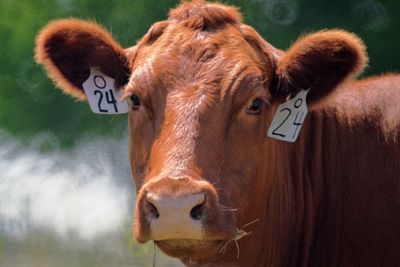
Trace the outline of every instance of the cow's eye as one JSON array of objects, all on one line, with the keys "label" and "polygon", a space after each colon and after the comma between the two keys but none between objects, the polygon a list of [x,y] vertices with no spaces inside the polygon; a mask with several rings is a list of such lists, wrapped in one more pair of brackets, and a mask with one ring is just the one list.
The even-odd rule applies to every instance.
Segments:
[{"label": "cow's eye", "polygon": [[141,104],[141,100],[139,96],[135,94],[132,94],[130,97],[130,98],[132,105],[132,109],[139,109]]},{"label": "cow's eye", "polygon": [[250,114],[259,114],[264,104],[264,100],[263,100],[260,98],[255,98],[250,105],[246,108],[246,112]]}]

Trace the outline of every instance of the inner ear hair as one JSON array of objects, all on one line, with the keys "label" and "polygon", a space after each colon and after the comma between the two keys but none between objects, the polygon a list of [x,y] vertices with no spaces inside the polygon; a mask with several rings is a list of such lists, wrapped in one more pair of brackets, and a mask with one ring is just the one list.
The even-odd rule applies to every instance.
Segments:
[{"label": "inner ear hair", "polygon": [[96,23],[75,19],[64,19],[54,21],[48,24],[38,35],[36,40],[35,59],[39,64],[43,64],[50,78],[54,80],[57,86],[67,93],[79,99],[85,99],[85,95],[83,91],[82,84],[87,78],[90,72],[90,67],[99,67],[103,73],[115,79],[116,83],[118,87],[126,83],[129,76],[129,70],[127,61],[124,50],[114,39],[110,33]]},{"label": "inner ear hair", "polygon": [[347,79],[355,77],[366,67],[368,60],[364,43],[354,34],[341,30],[326,30],[315,33],[306,35],[300,38],[293,44],[282,58],[278,64],[272,94],[276,97],[281,98],[285,98],[289,95],[294,95],[302,89],[311,89],[308,98],[310,100],[318,98],[327,94],[340,83]]}]

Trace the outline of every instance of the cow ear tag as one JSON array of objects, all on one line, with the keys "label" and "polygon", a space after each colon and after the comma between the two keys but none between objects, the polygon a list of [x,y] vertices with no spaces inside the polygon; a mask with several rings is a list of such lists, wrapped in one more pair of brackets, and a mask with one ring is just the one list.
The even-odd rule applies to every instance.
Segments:
[{"label": "cow ear tag", "polygon": [[267,134],[271,138],[288,142],[295,142],[298,136],[307,113],[306,97],[310,89],[306,90],[301,90],[296,96],[289,100],[279,105],[273,118],[271,125],[268,130]]},{"label": "cow ear tag", "polygon": [[90,69],[90,76],[82,85],[92,111],[97,114],[122,114],[128,112],[128,103],[124,100],[120,100],[123,94],[123,90],[118,90],[115,86],[115,80],[101,72],[98,68],[92,67]]}]

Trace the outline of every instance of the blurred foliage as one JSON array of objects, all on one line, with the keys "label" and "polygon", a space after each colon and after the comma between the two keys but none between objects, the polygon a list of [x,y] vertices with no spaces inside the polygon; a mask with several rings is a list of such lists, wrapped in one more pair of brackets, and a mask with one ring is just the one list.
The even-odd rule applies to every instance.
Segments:
[{"label": "blurred foliage", "polygon": [[[153,244],[149,242],[144,245],[140,245],[133,240],[131,231],[128,228],[120,234],[125,234],[123,237],[118,234],[111,234],[104,236],[98,236],[90,242],[84,241],[71,235],[67,238],[60,238],[45,229],[37,229],[26,234],[23,239],[7,238],[0,239],[0,266],[5,267],[44,267],[48,266],[57,267],[129,267],[153,266],[154,249]],[[175,259],[166,256],[157,249],[156,266],[169,267],[179,267],[183,265]]]},{"label": "blurred foliage", "polygon": [[4,239],[2,234],[0,231],[0,262],[2,261],[4,248],[4,243],[3,239]]},{"label": "blurred foliage", "polygon": [[172,267],[178,267],[183,265],[176,259],[167,256],[158,249],[154,244],[154,242],[150,241],[144,244],[138,244],[130,228],[125,235],[127,239],[127,249],[132,252],[132,256],[135,260],[135,264],[138,266],[153,266],[153,263],[155,266]]},{"label": "blurred foliage", "polygon": [[[126,133],[126,116],[98,116],[91,113],[86,103],[76,103],[73,99],[63,96],[46,77],[41,67],[36,65],[33,60],[34,39],[38,31],[50,20],[60,18],[75,17],[97,21],[109,29],[124,47],[131,46],[145,33],[152,23],[165,19],[168,9],[177,5],[178,0],[121,0],[117,1],[99,0],[1,0],[0,7],[0,129],[5,129],[22,140],[28,141],[42,131],[51,134],[62,146],[71,145],[84,134],[96,133],[94,134],[119,136]],[[277,47],[285,49],[302,33],[328,28],[342,28],[356,33],[367,43],[370,59],[370,66],[366,74],[377,74],[385,72],[399,71],[400,65],[398,48],[400,44],[399,34],[400,20],[398,0],[267,0],[228,0],[223,2],[239,6],[244,15],[246,22],[256,28],[264,38]]]}]

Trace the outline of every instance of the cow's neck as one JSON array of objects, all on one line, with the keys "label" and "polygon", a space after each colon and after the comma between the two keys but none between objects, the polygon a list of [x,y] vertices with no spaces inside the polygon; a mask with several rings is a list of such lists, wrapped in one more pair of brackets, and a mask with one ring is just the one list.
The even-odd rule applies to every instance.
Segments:
[{"label": "cow's neck", "polygon": [[332,140],[326,140],[328,134],[323,131],[328,128],[332,131],[337,127],[326,127],[326,124],[334,124],[337,117],[321,112],[311,113],[303,126],[302,133],[296,143],[274,142],[277,157],[275,165],[267,176],[272,182],[270,189],[262,225],[259,236],[254,236],[253,244],[259,244],[260,251],[257,257],[260,261],[247,266],[309,266],[313,242],[316,217],[323,193],[324,183],[322,174],[327,172],[330,165],[322,164],[325,155],[330,152],[326,145]]},{"label": "cow's neck", "polygon": [[352,151],[356,154],[366,153],[356,135],[370,136],[365,142],[372,145],[375,137],[370,133],[377,130],[371,128],[370,124],[360,121],[351,126],[346,124],[352,118],[339,117],[337,112],[333,109],[310,113],[303,127],[302,132],[295,144],[272,141],[268,143],[268,150],[272,156],[266,159],[270,166],[275,166],[268,169],[264,179],[271,181],[267,189],[260,186],[259,198],[254,199],[254,208],[248,212],[248,219],[258,217],[260,221],[245,230],[253,233],[239,240],[240,258],[236,259],[237,254],[236,245],[232,243],[228,252],[220,258],[214,266],[318,266],[328,257],[341,250],[339,242],[341,232],[340,225],[327,226],[326,221],[335,222],[340,219],[344,204],[342,195],[346,190],[346,179],[349,175],[347,161],[345,157]]}]

